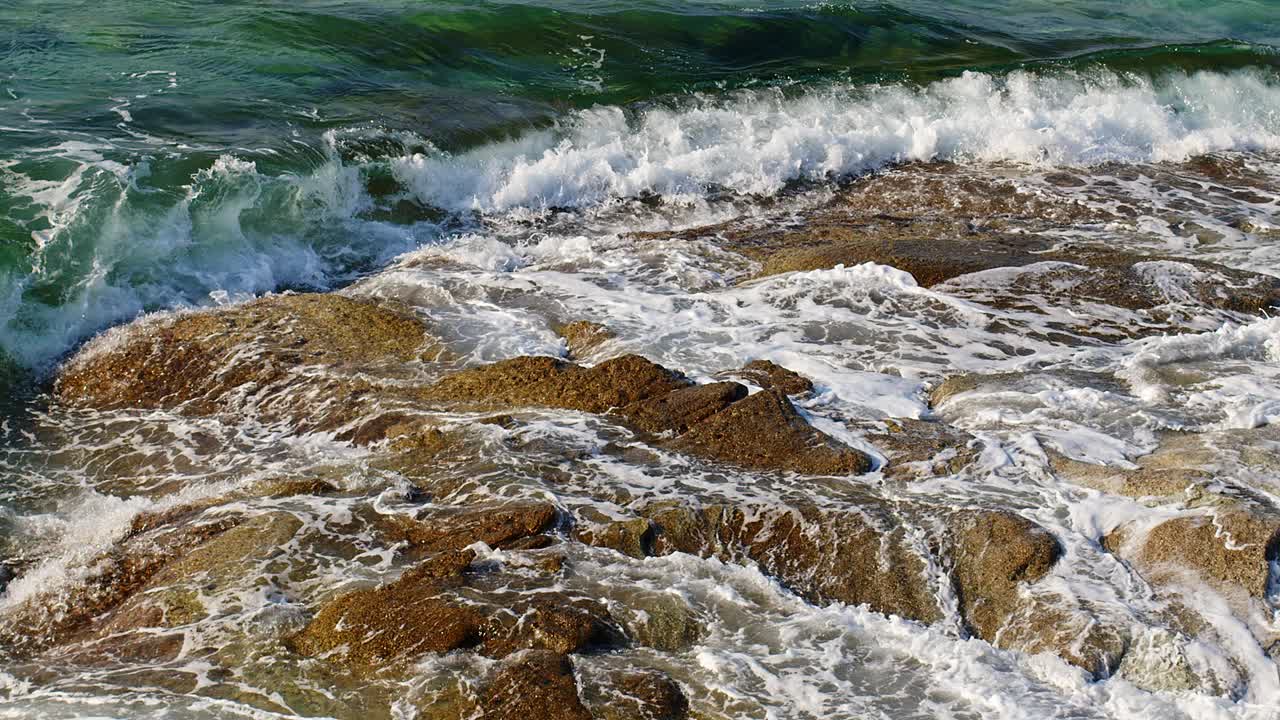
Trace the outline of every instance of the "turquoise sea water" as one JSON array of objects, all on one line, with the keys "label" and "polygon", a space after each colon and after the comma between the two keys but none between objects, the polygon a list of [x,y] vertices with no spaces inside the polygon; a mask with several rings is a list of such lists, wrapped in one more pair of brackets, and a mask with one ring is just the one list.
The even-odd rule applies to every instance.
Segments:
[{"label": "turquoise sea water", "polygon": [[[1280,130],[1276,107],[1280,2],[1045,0],[946,2],[350,2],[89,2],[18,0],[0,7],[0,353],[10,373],[43,372],[88,335],[143,312],[288,287],[330,287],[491,213],[521,207],[597,205],[620,193],[770,192],[780,180],[824,180],[911,156],[910,145],[863,147],[860,161],[814,163],[796,156],[773,168],[725,168],[711,160],[673,184],[661,172],[577,188],[548,181],[494,201],[497,186],[510,186],[516,164],[552,150],[594,148],[560,176],[582,175],[592,162],[622,173],[647,160],[677,167],[674,154],[653,160],[672,135],[610,154],[601,133],[656,124],[656,112],[670,112],[683,143],[724,151],[723,121],[702,122],[718,108],[766,126],[782,112],[797,122],[770,125],[774,143],[788,142],[780,127],[806,127],[860,106],[869,120],[832,129],[841,138],[874,133],[875,101],[867,92],[902,91],[880,109],[899,121],[932,123],[1008,96],[1010,72],[1059,115],[1028,120],[1027,128],[1061,130],[1073,102],[1136,88],[1151,97],[1140,112],[1170,112],[1189,131],[1224,130],[1213,150],[1267,145]],[[1062,163],[1157,157],[1162,136],[1116,126],[1107,117],[1077,130],[1071,149],[1046,151]],[[932,156],[1027,159],[960,132],[950,143],[945,128]],[[967,100],[937,86],[968,71],[990,85]],[[618,113],[599,134],[590,132],[603,108]],[[448,198],[429,188],[443,183],[460,189]],[[805,99],[821,98],[826,110],[804,109]],[[470,168],[472,181],[457,181],[458,168]]]}]

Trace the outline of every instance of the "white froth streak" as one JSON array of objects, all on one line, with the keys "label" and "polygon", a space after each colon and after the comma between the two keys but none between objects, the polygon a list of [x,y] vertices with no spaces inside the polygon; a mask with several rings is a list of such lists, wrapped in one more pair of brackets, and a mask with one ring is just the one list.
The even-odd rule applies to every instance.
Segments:
[{"label": "white froth streak", "polygon": [[[1213,429],[1252,428],[1280,420],[1280,398],[1276,397],[1275,384],[1280,376],[1280,317],[1260,319],[1243,325],[1227,325],[1214,332],[1150,338],[1137,341],[1130,346],[1132,354],[1122,360],[1117,376],[1127,381],[1137,396],[1150,404],[1166,401],[1168,390],[1155,373],[1161,366],[1232,360],[1249,361],[1252,372],[1241,375],[1219,375],[1204,389],[1195,393],[1187,402],[1223,408],[1224,416]],[[1257,373],[1273,367],[1276,371],[1257,378]]]},{"label": "white froth streak", "polygon": [[670,199],[697,198],[718,187],[745,194],[771,195],[793,180],[823,180],[906,161],[1010,161],[1048,165],[1168,161],[1224,150],[1272,150],[1280,148],[1280,85],[1263,72],[1207,73],[1169,76],[1156,81],[1108,72],[1041,74],[1019,71],[1002,78],[974,71],[922,87],[891,85],[827,88],[792,97],[777,89],[739,93],[727,98],[702,98],[672,107],[653,107],[631,117],[619,107],[601,107],[575,113],[555,128],[457,155],[441,153],[415,154],[394,162],[395,173],[426,203],[456,211],[498,212],[531,208],[592,206],[612,199],[656,192]]}]

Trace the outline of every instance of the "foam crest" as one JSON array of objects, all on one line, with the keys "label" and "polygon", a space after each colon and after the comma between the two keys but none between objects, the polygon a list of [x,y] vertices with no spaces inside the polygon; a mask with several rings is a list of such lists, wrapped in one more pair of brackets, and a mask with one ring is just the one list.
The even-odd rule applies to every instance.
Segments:
[{"label": "foam crest", "polygon": [[598,107],[571,115],[554,128],[456,155],[435,152],[410,155],[393,163],[396,174],[423,201],[448,210],[494,212],[598,205],[614,198],[658,194],[678,203],[724,191],[770,196],[794,181],[821,181],[907,161],[1008,161],[1046,165],[1160,162],[1225,150],[1268,150],[1280,148],[1280,85],[1263,72],[1207,73],[1168,76],[1154,81],[1100,70],[1089,72],[1038,73],[1018,71],[1003,77],[974,72],[923,86],[831,87],[792,95],[779,89],[742,92],[726,99],[704,97],[630,113],[619,107]]}]

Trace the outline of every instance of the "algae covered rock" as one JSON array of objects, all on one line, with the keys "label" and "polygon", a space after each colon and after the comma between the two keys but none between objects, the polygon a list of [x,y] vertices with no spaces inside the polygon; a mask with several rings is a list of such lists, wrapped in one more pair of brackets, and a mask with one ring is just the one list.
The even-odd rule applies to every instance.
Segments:
[{"label": "algae covered rock", "polygon": [[664,673],[652,670],[616,670],[601,679],[590,678],[584,685],[583,693],[586,705],[597,720],[682,720],[689,715],[689,702],[680,685]]},{"label": "algae covered rock", "polygon": [[608,548],[636,558],[642,558],[648,556],[652,538],[652,529],[650,521],[642,517],[612,518],[597,510],[588,506],[577,510],[578,521],[574,531],[574,537],[581,542],[597,547]]},{"label": "algae covered rock", "polygon": [[567,656],[546,650],[530,650],[510,659],[500,667],[484,689],[480,702],[485,720],[593,720],[592,715],[580,700],[572,662]]},{"label": "algae covered rock", "polygon": [[629,637],[639,644],[666,652],[681,652],[695,645],[704,635],[703,623],[696,610],[682,596],[668,592],[645,592],[629,594],[625,600],[625,607],[619,614]]}]

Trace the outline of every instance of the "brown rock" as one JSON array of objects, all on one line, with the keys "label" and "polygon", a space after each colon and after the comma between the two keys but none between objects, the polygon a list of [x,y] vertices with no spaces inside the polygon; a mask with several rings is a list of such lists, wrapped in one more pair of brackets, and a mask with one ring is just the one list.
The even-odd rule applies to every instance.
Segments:
[{"label": "brown rock", "polygon": [[624,601],[623,621],[628,635],[639,644],[659,650],[672,653],[684,651],[700,641],[704,634],[703,624],[698,614],[683,597],[672,593],[638,592],[627,596]]},{"label": "brown rock", "polygon": [[597,413],[614,412],[624,421],[650,434],[677,434],[670,446],[676,450],[753,469],[836,475],[864,472],[872,465],[867,455],[842,445],[806,423],[783,392],[771,389],[743,399],[744,388],[734,382],[695,386],[682,376],[638,356],[628,355],[585,368],[550,358],[529,357],[517,358],[451,375],[425,391],[424,396],[434,401],[484,408],[502,408],[525,405],[537,405]]},{"label": "brown rock", "polygon": [[346,593],[323,606],[312,621],[289,640],[291,647],[302,655],[323,657],[361,674],[393,669],[426,653],[440,653],[469,648],[486,655],[501,658],[524,649],[547,649],[560,653],[576,652],[592,646],[609,646],[624,639],[605,606],[593,600],[543,588],[534,592],[512,592],[506,587],[513,579],[466,573],[474,555],[468,552],[447,551],[408,571],[389,585]]},{"label": "brown rock", "polygon": [[283,552],[283,548],[304,525],[292,513],[274,512],[252,517],[215,535],[181,555],[174,557],[115,609],[96,623],[95,635],[102,637],[147,628],[173,628],[203,619],[207,613],[199,598],[201,594],[216,594],[253,575],[258,566]]},{"label": "brown rock", "polygon": [[667,433],[679,435],[748,396],[746,386],[731,382],[721,382],[678,389],[661,396],[647,399],[621,408],[618,412],[629,424],[654,435]]},{"label": "brown rock", "polygon": [[813,383],[802,375],[768,360],[758,359],[749,363],[742,368],[725,375],[742,378],[765,390],[776,389],[788,395],[807,395],[814,391]]},{"label": "brown rock", "polygon": [[499,669],[484,691],[481,700],[484,720],[594,720],[579,698],[572,663],[567,656],[546,650],[530,650],[511,659]]},{"label": "brown rock", "polygon": [[641,558],[646,557],[652,540],[652,529],[649,521],[644,518],[613,519],[590,507],[585,507],[578,511],[578,522],[574,532],[575,538],[588,545],[612,549],[632,557]]},{"label": "brown rock", "polygon": [[635,671],[622,670],[611,673],[605,681],[606,688],[597,689],[588,696],[587,705],[597,720],[683,720],[689,714],[689,702],[680,686],[666,674],[655,671]]},{"label": "brown rock", "polygon": [[924,574],[924,562],[908,547],[902,530],[887,514],[879,527],[869,519],[876,511],[869,507],[863,512],[825,510],[812,505],[792,508],[738,508],[718,504],[696,509],[672,503],[657,503],[644,510],[655,526],[654,552],[661,555],[677,551],[734,562],[752,561],[799,594],[817,603],[841,602],[867,605],[877,611],[932,623],[941,616]]},{"label": "brown rock", "polygon": [[1074,600],[1049,593],[1041,593],[1019,602],[1016,612],[1005,619],[998,633],[992,641],[998,647],[1032,653],[1049,652],[1101,679],[1111,676],[1121,664],[1129,649],[1130,640],[1127,626],[1106,620]]},{"label": "brown rock", "polygon": [[979,452],[973,435],[942,422],[907,419],[887,419],[867,429],[866,439],[886,455],[888,462],[882,470],[887,479],[904,482],[954,475],[977,459]]},{"label": "brown rock", "polygon": [[955,396],[981,388],[996,391],[1014,387],[1027,376],[1022,373],[1006,373],[988,374],[966,373],[947,377],[934,387],[929,394],[930,407],[937,408]]},{"label": "brown rock", "polygon": [[228,515],[205,519],[193,514],[171,525],[157,527],[144,523],[145,529],[133,533],[91,563],[97,573],[65,590],[40,593],[7,612],[0,620],[0,641],[12,656],[22,657],[85,634],[93,620],[114,609],[141,589],[171,561],[244,521],[244,517]]},{"label": "brown rock", "polygon": [[727,462],[751,469],[775,469],[815,475],[841,475],[863,473],[871,469],[871,459],[862,453],[839,443],[811,426],[801,418],[785,394],[776,390],[760,392],[736,403],[695,426],[671,443],[672,448],[689,454]]},{"label": "brown rock", "polygon": [[476,542],[483,542],[493,548],[507,548],[553,528],[558,518],[555,506],[547,502],[515,501],[503,505],[436,512],[423,519],[412,519],[399,515],[386,519],[388,534],[394,539],[407,541],[421,551],[432,552],[447,550],[460,550]]},{"label": "brown rock", "polygon": [[954,581],[962,612],[969,626],[977,636],[989,641],[994,641],[1008,617],[1018,610],[1020,603],[1018,589],[1021,584],[1034,582],[1044,576],[1061,556],[1061,547],[1052,535],[1031,521],[1009,512],[981,510],[959,512],[954,518],[951,530],[954,536]]},{"label": "brown rock", "polygon": [[479,649],[482,653],[494,657],[503,657],[524,648],[548,649],[558,653],[572,653],[593,646],[609,646],[622,638],[607,609],[599,603],[585,598],[571,598],[559,593],[540,593],[532,598],[518,598],[509,607],[493,609],[484,630],[484,640]]},{"label": "brown rock", "polygon": [[1217,507],[1209,513],[1183,515],[1161,523],[1140,537],[1134,530],[1124,528],[1104,538],[1104,546],[1131,561],[1148,580],[1160,584],[1178,584],[1181,573],[1190,572],[1224,595],[1244,603],[1248,598],[1261,599],[1266,597],[1271,562],[1280,557],[1280,514],[1241,502]]},{"label": "brown rock", "polygon": [[687,379],[637,355],[626,355],[586,368],[548,357],[521,357],[459,372],[445,378],[425,391],[425,399],[482,407],[503,408],[526,406],[553,407],[595,413],[602,413],[650,398],[660,396],[688,385]]},{"label": "brown rock", "polygon": [[554,328],[557,334],[565,339],[569,358],[580,359],[588,357],[608,341],[613,339],[617,336],[604,325],[588,321],[579,320]]},{"label": "brown rock", "polygon": [[[189,414],[248,413],[271,422],[286,421],[298,432],[340,429],[380,406],[380,400],[406,393],[396,382],[383,382],[379,377],[401,375],[405,363],[441,357],[446,351],[427,336],[424,326],[412,317],[380,306],[334,294],[273,295],[242,305],[137,321],[91,342],[63,367],[55,385],[55,394],[63,403],[100,408],[180,408]],[[363,442],[377,441],[377,426],[346,434]]]}]

